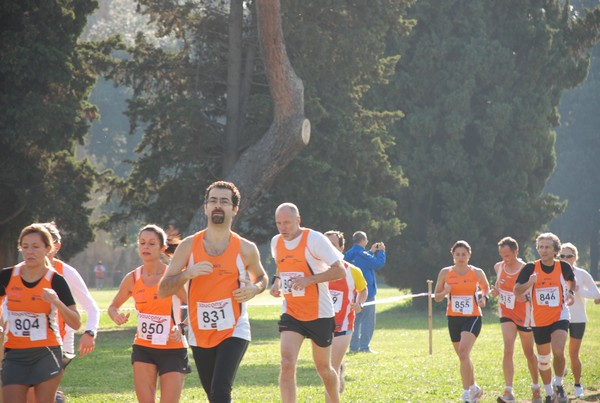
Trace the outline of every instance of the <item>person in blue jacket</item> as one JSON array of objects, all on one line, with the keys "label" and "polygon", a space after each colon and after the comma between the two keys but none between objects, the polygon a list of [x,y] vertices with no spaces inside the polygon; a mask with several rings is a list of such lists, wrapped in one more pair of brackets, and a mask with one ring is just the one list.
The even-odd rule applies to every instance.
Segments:
[{"label": "person in blue jacket", "polygon": [[368,243],[368,239],[366,233],[362,231],[358,231],[353,234],[353,245],[344,255],[346,261],[360,268],[366,280],[368,288],[368,297],[362,311],[356,315],[354,331],[352,337],[350,345],[350,352],[362,352],[373,353],[370,347],[370,343],[374,332],[376,319],[375,303],[369,304],[367,303],[374,301],[377,291],[377,283],[375,271],[384,266],[386,262],[385,246],[383,242],[373,243],[369,251],[365,249]]}]

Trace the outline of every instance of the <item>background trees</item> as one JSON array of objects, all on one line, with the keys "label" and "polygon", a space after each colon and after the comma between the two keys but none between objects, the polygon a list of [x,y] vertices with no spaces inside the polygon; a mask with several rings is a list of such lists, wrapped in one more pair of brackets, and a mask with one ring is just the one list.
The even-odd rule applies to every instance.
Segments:
[{"label": "background trees", "polygon": [[21,228],[34,221],[55,219],[65,236],[63,255],[68,257],[85,246],[93,238],[89,218],[91,211],[86,206],[94,181],[94,169],[86,160],[79,161],[75,158],[76,142],[82,143],[90,122],[96,117],[97,109],[86,101],[97,75],[87,64],[92,59],[99,60],[103,58],[103,45],[77,44],[77,40],[86,23],[86,18],[96,7],[96,2],[87,0],[40,2],[25,2],[8,0],[0,5],[0,44],[2,57],[0,61],[0,107],[2,114],[0,121],[0,246],[0,264],[4,266],[16,261],[16,240]]},{"label": "background trees", "polygon": [[385,95],[391,105],[404,111],[407,117],[396,123],[393,131],[397,144],[392,153],[394,163],[402,166],[411,184],[398,197],[398,212],[407,222],[406,231],[397,241],[400,246],[390,259],[401,263],[385,278],[394,284],[422,288],[426,278],[433,278],[441,266],[451,264],[449,248],[457,239],[466,239],[473,247],[473,263],[489,270],[498,257],[493,246],[503,236],[512,235],[526,248],[536,232],[564,209],[564,203],[542,191],[555,166],[555,128],[559,122],[557,108],[563,90],[576,86],[585,79],[589,61],[589,49],[598,39],[598,10],[580,19],[561,1],[472,2],[459,0],[441,2],[424,0],[417,3],[409,14],[419,22],[408,40],[391,42],[392,52],[400,52],[403,56],[394,79],[394,89]]},{"label": "background trees", "polygon": [[[269,179],[244,192],[244,212],[236,224],[238,231],[260,242],[274,234],[273,209],[282,201],[292,201],[300,206],[304,225],[319,229],[366,230],[373,240],[385,240],[391,258],[384,277],[393,285],[421,289],[448,260],[448,248],[460,237],[474,244],[473,263],[488,268],[497,258],[494,243],[505,234],[515,236],[526,250],[533,236],[564,209],[564,202],[542,190],[555,165],[554,129],[559,122],[557,108],[564,90],[579,85],[586,76],[590,50],[598,39],[598,12],[577,15],[560,1],[541,0],[486,2],[421,0],[409,11],[412,1],[285,0],[280,11],[288,57],[304,88],[304,114],[311,120],[311,141],[299,154],[284,157]],[[87,144],[95,164],[115,170],[108,187],[109,202],[100,207],[110,216],[102,224],[111,229],[114,245],[125,243],[140,222],[152,221],[164,226],[174,225],[185,233],[196,229],[202,191],[209,182],[223,178],[238,180],[235,172],[249,173],[238,161],[267,133],[276,110],[259,46],[255,1],[201,1],[193,3],[147,0],[134,3],[104,0],[89,34],[121,32],[130,45],[126,52],[114,52],[120,62],[112,66],[102,55],[121,46],[110,40],[95,45],[75,42],[94,3],[81,0],[69,8],[47,5],[29,9],[16,3],[3,6],[2,47],[3,106],[1,163],[10,168],[0,172],[0,205],[3,247],[13,250],[17,231],[32,220],[56,218],[69,237],[64,247],[81,248],[90,238],[88,197],[95,173],[91,164],[75,160],[74,141],[81,141],[98,111],[86,101],[97,71],[112,67],[106,77],[120,86],[116,97],[103,80],[95,93],[103,115],[101,129],[94,128]],[[556,186],[547,186],[588,217],[594,209],[592,191],[598,185],[586,174],[596,159],[583,157],[596,143],[593,121],[583,141],[565,134],[561,152],[586,143],[585,149],[572,153],[581,177],[590,181],[585,193],[563,185],[576,182],[558,172]],[[595,90],[582,105],[574,93],[570,109],[563,109],[563,121],[570,126],[585,122],[593,113]],[[131,94],[126,112],[132,136],[126,137],[117,124],[123,94]],[[136,8],[151,23],[137,33],[127,27]],[[575,231],[595,234],[584,219],[581,230],[560,230],[580,243]],[[258,167],[268,150],[249,160]],[[64,17],[69,21],[61,32],[55,32]],[[118,13],[109,12],[108,5],[118,6]]]},{"label": "background trees", "polygon": [[[372,239],[386,240],[391,260],[385,272],[386,281],[398,286],[420,288],[448,261],[448,248],[457,238],[465,238],[474,245],[474,263],[488,268],[497,258],[494,246],[498,239],[509,234],[520,240],[526,252],[533,235],[564,209],[564,202],[541,192],[555,165],[553,128],[558,124],[557,106],[564,89],[575,86],[585,78],[588,65],[588,49],[597,41],[597,14],[580,19],[557,1],[530,1],[511,4],[421,1],[407,14],[409,3],[386,2],[286,1],[281,11],[288,55],[305,88],[305,109],[312,122],[312,142],[249,206],[237,229],[259,241],[273,235],[272,211],[278,203],[292,200],[300,206],[304,224],[319,229],[366,230]],[[243,2],[237,71],[238,99],[229,98],[227,70],[230,15],[220,6],[191,9],[146,0],[141,7],[158,25],[160,35],[170,33],[180,40],[179,48],[158,48],[140,34],[129,56],[112,77],[135,90],[129,110],[133,128],[143,128],[145,133],[131,176],[116,187],[123,209],[111,218],[119,224],[133,217],[186,228],[197,210],[203,186],[227,173],[232,154],[239,155],[258,140],[270,125],[272,106],[262,62],[257,55],[254,4]],[[225,132],[237,125],[237,151],[229,152]],[[240,122],[228,127],[228,102],[236,102]],[[412,23],[408,18],[418,20],[417,27],[407,36]]]},{"label": "background trees", "polygon": [[[307,148],[292,164],[273,186],[258,186],[257,197],[251,197],[245,217],[238,222],[241,231],[260,240],[272,236],[274,228],[272,220],[274,206],[287,199],[299,204],[306,224],[339,227],[351,232],[356,226],[388,235],[399,234],[402,225],[395,213],[394,195],[405,182],[400,167],[392,168],[385,151],[394,143],[385,131],[390,123],[402,115],[397,111],[389,111],[376,99],[365,99],[364,95],[372,84],[383,82],[386,76],[391,74],[398,56],[383,57],[386,37],[406,35],[411,23],[401,19],[409,2],[379,1],[370,3],[339,1],[288,1],[282,11],[284,35],[292,65],[304,81],[306,110],[312,122],[312,137]],[[242,77],[237,99],[227,92],[227,14],[219,7],[186,8],[172,3],[145,1],[142,9],[158,23],[160,33],[175,33],[182,45],[175,49],[158,49],[139,34],[127,57],[110,76],[120,84],[133,86],[134,94],[128,110],[133,126],[144,125],[144,137],[138,149],[140,157],[134,164],[130,177],[123,181],[115,181],[114,195],[121,201],[123,211],[112,216],[111,223],[122,223],[126,219],[141,218],[185,229],[200,206],[201,194],[208,183],[224,176],[224,161],[231,161],[226,138],[228,107],[232,101],[238,105],[236,114],[243,110],[237,136],[237,156],[256,143],[269,128],[273,106],[268,90],[264,64],[257,54],[255,9],[252,2],[245,3],[240,53]]]},{"label": "background trees", "polygon": [[[598,278],[600,215],[600,176],[596,174],[600,169],[600,161],[597,150],[600,150],[600,99],[598,95],[600,91],[600,48],[597,44],[593,49],[591,55],[592,60],[588,77],[579,87],[565,93],[560,102],[561,125],[557,130],[558,135],[556,143],[557,155],[557,166],[546,188],[547,192],[556,194],[569,202],[564,213],[554,218],[550,226],[551,230],[561,235],[561,240],[573,242],[578,248],[580,256],[577,264],[588,268],[594,277]],[[570,2],[575,6],[578,13],[583,13],[585,8],[590,8],[598,5],[598,1],[585,0]]]}]

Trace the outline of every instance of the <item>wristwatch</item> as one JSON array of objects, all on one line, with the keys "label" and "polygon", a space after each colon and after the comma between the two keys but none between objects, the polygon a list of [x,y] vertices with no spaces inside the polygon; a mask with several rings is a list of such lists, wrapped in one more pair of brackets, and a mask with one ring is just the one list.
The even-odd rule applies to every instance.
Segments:
[{"label": "wristwatch", "polygon": [[89,335],[93,338],[95,338],[96,335],[94,331],[92,330],[88,330],[84,331],[84,334],[88,334]]}]

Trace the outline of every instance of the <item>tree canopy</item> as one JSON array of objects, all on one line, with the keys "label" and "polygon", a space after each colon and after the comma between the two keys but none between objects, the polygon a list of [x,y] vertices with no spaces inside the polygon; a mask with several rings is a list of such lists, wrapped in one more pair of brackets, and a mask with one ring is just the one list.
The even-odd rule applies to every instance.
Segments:
[{"label": "tree canopy", "polygon": [[[274,234],[273,210],[280,202],[291,201],[299,205],[304,224],[320,230],[341,229],[348,235],[359,229],[387,243],[391,263],[383,272],[391,285],[421,289],[449,259],[448,251],[453,242],[464,237],[474,247],[473,263],[488,269],[498,259],[494,244],[506,234],[519,239],[525,251],[535,234],[564,209],[566,203],[542,191],[555,166],[554,131],[559,122],[558,105],[564,91],[583,82],[589,67],[589,50],[598,40],[599,11],[579,16],[561,1],[477,2],[453,0],[442,3],[426,0],[415,3],[390,1],[359,2],[287,0],[281,10],[288,57],[305,87],[305,109],[312,126],[311,142],[277,177],[272,185],[262,188],[238,224],[238,229],[259,242]],[[128,109],[133,127],[145,128],[131,176],[114,184],[122,209],[110,219],[115,224],[134,217],[185,228],[199,207],[202,191],[209,182],[222,178],[227,145],[228,104],[235,98],[239,108],[237,156],[257,142],[269,125],[273,108],[263,64],[256,52],[256,14],[252,2],[244,2],[238,70],[243,71],[236,97],[229,98],[227,72],[230,16],[222,8],[182,6],[149,0],[139,3],[159,27],[158,34],[174,34],[181,42],[177,49],[158,48],[141,35],[111,77],[135,90]]]},{"label": "tree canopy", "polygon": [[[447,251],[456,239],[466,239],[474,248],[473,263],[488,269],[497,258],[495,244],[503,235],[515,236],[526,250],[534,235],[565,209],[565,202],[542,191],[556,164],[555,129],[559,123],[558,106],[564,91],[585,81],[592,47],[599,41],[600,10],[577,14],[567,3],[556,0],[534,0],[502,2],[383,0],[285,0],[280,9],[285,46],[279,49],[294,95],[286,100],[296,102],[285,114],[273,84],[277,78],[261,44],[261,14],[254,1],[180,3],[173,0],[139,0],[136,7],[156,28],[157,39],[140,32],[129,47],[112,39],[96,43],[78,42],[88,14],[97,6],[93,0],[33,5],[14,2],[2,5],[2,104],[5,112],[1,121],[0,234],[3,258],[9,255],[19,229],[33,221],[55,219],[66,235],[65,258],[91,239],[89,199],[96,173],[88,161],[76,159],[76,144],[81,142],[99,111],[87,99],[99,71],[107,71],[106,78],[131,91],[127,110],[132,134],[143,132],[128,174],[111,177],[109,197],[118,207],[103,224],[116,228],[136,220],[193,230],[205,186],[214,180],[248,175],[249,161],[256,173],[256,188],[241,195],[246,207],[235,228],[260,243],[274,234],[273,210],[280,202],[291,201],[299,205],[304,225],[320,230],[366,231],[371,239],[386,242],[390,262],[383,272],[391,285],[422,289],[425,281],[451,260]],[[278,115],[290,118],[305,142],[305,114],[310,120],[310,142],[271,159],[274,149],[256,147],[273,131],[282,129]],[[103,155],[102,144],[89,148]],[[119,58],[108,61],[109,51]]]},{"label": "tree canopy", "polygon": [[397,147],[390,153],[394,164],[402,165],[411,185],[399,193],[398,208],[408,224],[391,259],[401,263],[386,277],[391,283],[424,289],[426,279],[434,279],[440,268],[451,263],[449,248],[458,239],[466,239],[473,247],[472,263],[481,266],[491,274],[492,263],[499,260],[495,245],[503,236],[514,236],[526,250],[535,233],[564,209],[564,202],[542,191],[555,166],[555,127],[559,124],[558,104],[565,89],[575,87],[585,79],[589,63],[589,49],[597,42],[600,10],[578,17],[563,1],[512,1],[508,2],[451,0],[447,1],[424,0],[416,3],[410,14],[418,23],[408,40],[390,42],[391,52],[403,54],[393,81],[393,91],[383,91],[390,105],[404,111],[406,118],[396,123],[393,132]]},{"label": "tree canopy", "polygon": [[2,57],[0,61],[0,107],[3,112],[0,121],[0,228],[0,264],[14,264],[17,256],[16,242],[20,229],[34,221],[55,220],[65,235],[65,245],[61,254],[67,257],[82,249],[92,237],[90,210],[84,205],[90,198],[95,172],[89,162],[76,159],[76,144],[82,142],[88,130],[89,122],[96,117],[98,110],[86,100],[97,76],[87,63],[93,59],[100,62],[111,47],[106,43],[94,44],[76,43],[86,23],[86,18],[97,6],[96,1],[86,0],[39,2],[9,1],[2,2],[0,14],[0,44]]},{"label": "tree canopy", "polygon": [[[582,85],[564,94],[560,104],[561,125],[557,130],[557,167],[546,188],[547,192],[556,194],[568,202],[565,212],[552,221],[550,228],[558,234],[563,242],[573,242],[578,248],[580,256],[577,264],[589,268],[591,273],[598,279],[600,215],[600,176],[596,174],[600,169],[600,160],[597,152],[600,148],[600,97],[600,45],[593,47],[589,76]],[[585,7],[597,6],[597,1],[584,0],[584,1],[571,2],[579,13],[583,13]]]},{"label": "tree canopy", "polygon": [[[276,205],[283,201],[293,201],[301,207],[304,223],[322,230],[335,227],[349,231],[356,226],[390,236],[399,234],[403,225],[395,214],[397,188],[407,184],[400,168],[391,166],[386,152],[394,143],[386,133],[390,123],[402,116],[399,111],[388,111],[378,100],[368,100],[363,97],[372,85],[383,82],[394,70],[398,55],[384,56],[386,37],[405,35],[412,24],[402,18],[410,2],[378,1],[369,3],[340,1],[287,1],[282,9],[284,35],[291,63],[304,83],[305,109],[312,122],[311,143],[278,177],[273,185],[262,189],[258,198],[253,199],[246,215],[238,224],[240,230],[260,241],[272,235],[275,229],[272,216]],[[120,199],[123,210],[112,216],[111,222],[118,223],[131,218],[141,218],[185,228],[200,205],[203,189],[208,183],[221,178],[226,145],[224,138],[228,102],[232,102],[227,89],[227,13],[210,7],[190,9],[169,3],[146,1],[142,10],[155,16],[162,33],[176,33],[182,42],[178,49],[161,49],[150,44],[143,35],[138,35],[135,46],[129,49],[128,56],[109,77],[121,84],[133,86],[135,96],[130,100],[128,112],[134,127],[139,123],[145,127],[144,137],[138,149],[140,157],[132,166],[132,175],[125,181],[115,181],[114,195]],[[256,13],[251,1],[244,9],[242,44],[244,84],[248,86],[235,101],[244,104],[239,136],[238,154],[255,144],[269,126],[273,107],[267,84],[264,64],[256,52]]]}]

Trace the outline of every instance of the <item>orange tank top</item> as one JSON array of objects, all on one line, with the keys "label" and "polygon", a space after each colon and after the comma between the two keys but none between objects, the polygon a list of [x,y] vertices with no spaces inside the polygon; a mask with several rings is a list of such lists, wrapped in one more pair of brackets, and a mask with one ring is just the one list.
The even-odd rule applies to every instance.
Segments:
[{"label": "orange tank top", "polygon": [[459,275],[455,270],[454,265],[447,274],[446,283],[452,287],[448,297],[447,316],[482,316],[482,312],[477,302],[476,294],[480,285],[474,270],[469,266],[468,271],[463,275]]},{"label": "orange tank top", "polygon": [[302,290],[295,290],[291,289],[291,281],[296,277],[301,277],[310,276],[314,274],[307,261],[305,255],[309,230],[303,228],[300,243],[292,250],[286,248],[283,237],[279,237],[276,245],[277,267],[277,271],[280,277],[282,293],[285,299],[285,312],[300,321],[311,321],[319,318],[319,303],[320,296],[317,284],[312,284]]},{"label": "orange tank top", "polygon": [[134,344],[142,346],[160,349],[166,349],[187,348],[187,343],[184,338],[181,342],[176,342],[169,339],[170,331],[174,325],[180,322],[180,315],[181,303],[180,299],[176,296],[165,298],[158,298],[158,283],[150,287],[145,284],[142,278],[143,268],[141,265],[133,271],[134,286],[132,295],[135,302],[135,307],[138,313],[138,323],[137,332],[134,340]]},{"label": "orange tank top", "polygon": [[533,273],[537,273],[538,277],[537,281],[532,288],[532,326],[541,327],[550,325],[560,320],[565,306],[565,281],[562,276],[562,267],[559,260],[554,260],[554,267],[551,273],[545,273],[542,269],[541,264],[541,260],[536,260]]},{"label": "orange tank top", "polygon": [[530,303],[527,301],[518,301],[515,296],[514,289],[520,270],[515,273],[510,274],[506,272],[506,267],[503,261],[500,265],[498,272],[498,279],[497,283],[499,292],[498,301],[498,313],[500,318],[507,318],[511,320],[516,324],[523,327],[528,327],[531,325],[530,310]]},{"label": "orange tank top", "polygon": [[9,328],[5,343],[5,348],[23,349],[27,348],[61,346],[63,342],[58,330],[56,306],[44,301],[40,298],[44,288],[52,288],[52,279],[56,272],[49,269],[33,288],[26,287],[20,275],[22,265],[18,265],[13,268],[13,272],[6,289],[6,306],[8,314]]},{"label": "orange tank top", "polygon": [[188,298],[190,325],[189,343],[194,346],[209,348],[217,346],[224,340],[231,337],[236,337],[250,341],[250,328],[246,304],[237,302],[232,295],[233,291],[243,286],[240,279],[247,279],[247,275],[241,255],[241,241],[238,234],[231,232],[230,243],[226,250],[219,256],[211,256],[206,253],[204,246],[204,239],[205,229],[194,236],[192,246],[192,250],[189,261],[189,265],[204,261],[212,262],[213,270],[211,274],[196,277],[189,282]]},{"label": "orange tank top", "polygon": [[345,277],[334,281],[329,282],[329,290],[333,303],[335,315],[335,332],[339,332],[353,329],[355,317],[355,313],[350,304],[352,303],[354,297],[355,287],[354,281],[349,264],[347,262],[343,262],[346,273]]},{"label": "orange tank top", "polygon": [[[57,311],[57,318],[59,331],[62,339],[64,339],[64,338],[66,334],[66,325],[61,315]],[[64,262],[61,261],[57,259],[54,259],[53,267],[57,273],[64,277]]]}]

